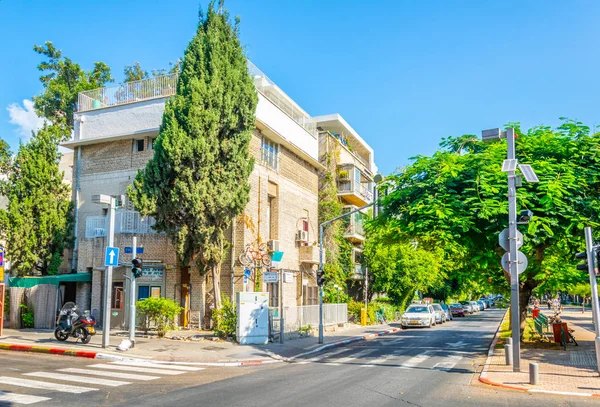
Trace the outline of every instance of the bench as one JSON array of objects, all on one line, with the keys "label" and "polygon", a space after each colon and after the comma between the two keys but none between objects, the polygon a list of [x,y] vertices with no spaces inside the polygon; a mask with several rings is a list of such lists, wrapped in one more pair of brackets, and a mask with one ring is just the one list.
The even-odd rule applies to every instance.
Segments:
[{"label": "bench", "polygon": [[554,334],[549,331],[549,320],[547,316],[540,312],[538,315],[538,317],[533,320],[535,331],[539,335],[541,339],[549,339]]}]

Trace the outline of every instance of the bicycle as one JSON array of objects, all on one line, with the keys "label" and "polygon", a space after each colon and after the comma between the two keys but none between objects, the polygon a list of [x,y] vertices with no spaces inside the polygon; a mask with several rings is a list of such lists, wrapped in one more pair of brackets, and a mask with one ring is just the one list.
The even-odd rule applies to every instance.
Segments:
[{"label": "bicycle", "polygon": [[387,321],[385,317],[383,309],[378,311],[376,311],[376,320],[377,324],[382,324],[387,323]]},{"label": "bicycle", "polygon": [[270,266],[272,262],[271,256],[268,253],[268,248],[266,243],[257,244],[257,242],[247,244],[243,252],[240,254],[239,259],[240,263],[245,266],[249,266],[257,262],[261,263],[266,267]]}]

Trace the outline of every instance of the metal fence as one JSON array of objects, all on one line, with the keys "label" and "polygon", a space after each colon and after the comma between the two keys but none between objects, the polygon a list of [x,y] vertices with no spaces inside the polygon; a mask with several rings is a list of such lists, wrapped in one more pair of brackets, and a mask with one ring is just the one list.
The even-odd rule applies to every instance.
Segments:
[{"label": "metal fence", "polygon": [[131,82],[80,92],[78,96],[78,111],[80,112],[120,105],[155,98],[173,96],[176,92],[176,88],[178,77],[177,73],[169,75],[163,75]]},{"label": "metal fence", "polygon": [[[297,331],[302,327],[306,327],[310,325],[313,329],[319,326],[319,305],[309,305],[307,306],[284,307],[283,312],[284,312],[285,326],[284,328],[285,332],[293,332]],[[340,304],[323,304],[323,325],[334,325],[348,322],[348,312],[346,303]],[[279,308],[270,308],[269,310],[273,318],[273,332],[279,332],[280,323]]]},{"label": "metal fence", "polygon": [[[158,233],[152,228],[156,222],[154,218],[149,216],[143,218],[137,211],[125,210],[118,210],[115,214],[115,233],[125,233],[148,234]],[[88,216],[86,219],[86,227],[85,236],[86,238],[105,237],[108,231],[108,216]]]}]

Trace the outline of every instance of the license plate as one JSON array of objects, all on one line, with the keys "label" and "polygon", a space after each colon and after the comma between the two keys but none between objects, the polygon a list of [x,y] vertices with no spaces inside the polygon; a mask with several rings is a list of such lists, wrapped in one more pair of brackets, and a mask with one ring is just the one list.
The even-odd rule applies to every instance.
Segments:
[{"label": "license plate", "polygon": [[415,325],[419,324],[419,320],[412,320],[411,319],[410,324]]},{"label": "license plate", "polygon": [[87,328],[89,334],[93,334],[91,335],[95,334],[95,328],[90,326],[90,327]]}]

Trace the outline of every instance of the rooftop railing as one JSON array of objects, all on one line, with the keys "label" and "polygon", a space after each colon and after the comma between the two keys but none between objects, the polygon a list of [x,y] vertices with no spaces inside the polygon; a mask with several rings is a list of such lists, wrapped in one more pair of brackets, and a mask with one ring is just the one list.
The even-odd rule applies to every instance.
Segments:
[{"label": "rooftop railing", "polygon": [[[173,96],[176,92],[178,74],[169,74],[105,87],[82,92],[78,96],[78,111],[83,112],[157,98]],[[316,136],[316,123],[309,114],[302,109],[259,69],[254,64],[248,60],[248,71],[253,78],[256,89],[287,115],[311,134]]]}]

